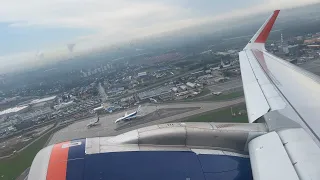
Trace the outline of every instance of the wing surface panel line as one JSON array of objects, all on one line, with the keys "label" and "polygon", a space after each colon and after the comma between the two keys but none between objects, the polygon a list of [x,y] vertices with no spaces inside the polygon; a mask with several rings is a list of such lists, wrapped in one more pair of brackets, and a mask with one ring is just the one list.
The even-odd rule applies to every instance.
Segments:
[{"label": "wing surface panel line", "polygon": [[[318,141],[320,142],[320,138],[319,137],[310,126],[301,115],[297,110],[291,103],[289,100],[276,84],[272,81],[272,78],[270,78],[268,73],[265,72],[265,73],[271,80],[271,81],[274,85],[278,91],[294,111],[299,117],[301,120],[306,126]],[[280,62],[275,58],[271,56],[268,56],[272,59],[278,61],[276,62]],[[259,51],[262,52],[263,54],[267,54],[263,52],[265,51]],[[290,68],[292,67],[290,67],[286,65],[286,67]],[[258,60],[259,64],[261,63]],[[255,55],[254,52],[253,54]]]},{"label": "wing surface panel line", "polygon": [[[249,122],[251,123],[255,121],[259,118],[266,114],[269,111],[270,107],[259,85],[251,67],[249,60],[245,51],[241,51],[239,54],[240,58],[240,64],[242,71],[241,75],[242,77],[244,86],[243,87],[244,90],[247,107]],[[259,106],[256,105],[259,104]]]},{"label": "wing surface panel line", "polygon": [[252,65],[248,56],[247,52],[245,52],[246,55],[250,66],[255,77],[255,79],[257,82],[259,86],[266,101],[269,107],[269,108],[267,112],[270,112],[271,108],[271,107],[265,94],[262,89],[260,83],[259,85],[259,81],[252,67]]},{"label": "wing surface panel line", "polygon": [[[266,65],[263,68],[262,65],[256,60],[258,60],[254,53],[252,51],[246,50],[245,52],[252,70],[256,78],[256,80],[268,104],[270,108],[268,112],[276,110],[284,109],[286,107],[286,103],[284,101],[280,96],[273,84],[263,69],[267,68]],[[255,62],[255,65],[251,64]],[[252,54],[247,54],[250,53]]]}]

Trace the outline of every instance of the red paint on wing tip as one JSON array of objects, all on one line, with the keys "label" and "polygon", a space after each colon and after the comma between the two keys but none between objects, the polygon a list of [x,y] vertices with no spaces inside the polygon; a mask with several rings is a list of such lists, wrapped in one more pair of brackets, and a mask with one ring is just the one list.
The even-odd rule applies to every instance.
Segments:
[{"label": "red paint on wing tip", "polygon": [[255,43],[265,43],[274,24],[275,20],[276,20],[278,15],[280,11],[281,10],[275,10],[273,14],[267,23],[264,28],[259,35],[255,41]]}]

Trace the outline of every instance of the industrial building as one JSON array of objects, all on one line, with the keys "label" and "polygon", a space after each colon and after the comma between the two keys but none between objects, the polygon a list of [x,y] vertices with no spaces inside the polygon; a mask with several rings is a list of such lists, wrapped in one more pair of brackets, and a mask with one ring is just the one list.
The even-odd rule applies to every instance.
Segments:
[{"label": "industrial building", "polygon": [[138,72],[138,77],[142,77],[147,76],[147,72],[140,72],[139,74]]},{"label": "industrial building", "polygon": [[173,87],[172,90],[172,91],[176,93],[179,92],[178,88],[177,87]]},{"label": "industrial building", "polygon": [[184,91],[186,91],[188,89],[186,85],[182,85],[178,87],[180,88],[180,89]]},{"label": "industrial building", "polygon": [[30,105],[44,105],[45,103],[49,103],[55,101],[57,96],[50,96],[52,97],[47,97],[45,98],[32,100],[30,103]]},{"label": "industrial building", "polygon": [[171,92],[172,86],[163,86],[165,87],[160,87],[156,89],[151,90],[142,92],[137,95],[138,97],[141,101],[146,100],[150,98],[159,97],[161,94],[162,96],[167,95],[169,96],[173,93]]},{"label": "industrial building", "polygon": [[24,106],[19,106],[11,108],[1,111],[0,112],[0,117],[7,116],[11,116],[16,114],[21,113],[28,111],[29,107],[29,105],[22,105]]},{"label": "industrial building", "polygon": [[54,109],[57,110],[70,106],[75,103],[72,101],[70,101],[65,103],[64,102],[54,106]]},{"label": "industrial building", "polygon": [[196,84],[189,82],[187,82],[186,85],[191,88],[196,88]]}]

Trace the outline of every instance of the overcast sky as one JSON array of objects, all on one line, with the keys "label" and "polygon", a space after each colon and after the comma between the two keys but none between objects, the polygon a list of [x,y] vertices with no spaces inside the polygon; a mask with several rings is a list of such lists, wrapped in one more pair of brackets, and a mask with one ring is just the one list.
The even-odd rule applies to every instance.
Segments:
[{"label": "overcast sky", "polygon": [[225,20],[232,18],[278,9],[290,8],[317,2],[320,0],[205,0],[93,0],[2,0],[0,7],[0,73],[11,70],[12,67],[21,65],[21,61],[36,63],[35,58],[37,54],[44,54],[45,57],[52,57],[58,54],[68,53],[66,46],[69,43],[76,43],[76,50],[89,48],[93,48],[108,44],[125,41],[130,39],[178,29],[194,25],[215,21]]}]

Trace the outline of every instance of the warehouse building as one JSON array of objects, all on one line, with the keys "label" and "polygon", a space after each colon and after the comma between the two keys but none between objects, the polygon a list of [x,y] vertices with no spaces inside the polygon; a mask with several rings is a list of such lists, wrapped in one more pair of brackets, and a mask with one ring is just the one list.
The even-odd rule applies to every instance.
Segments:
[{"label": "warehouse building", "polygon": [[137,95],[138,97],[141,101],[146,100],[150,98],[153,98],[158,97],[162,95],[165,96],[165,95],[168,96],[172,95],[172,90],[171,92],[172,86],[163,86],[165,87],[160,87],[156,89],[151,90],[142,92]]}]

